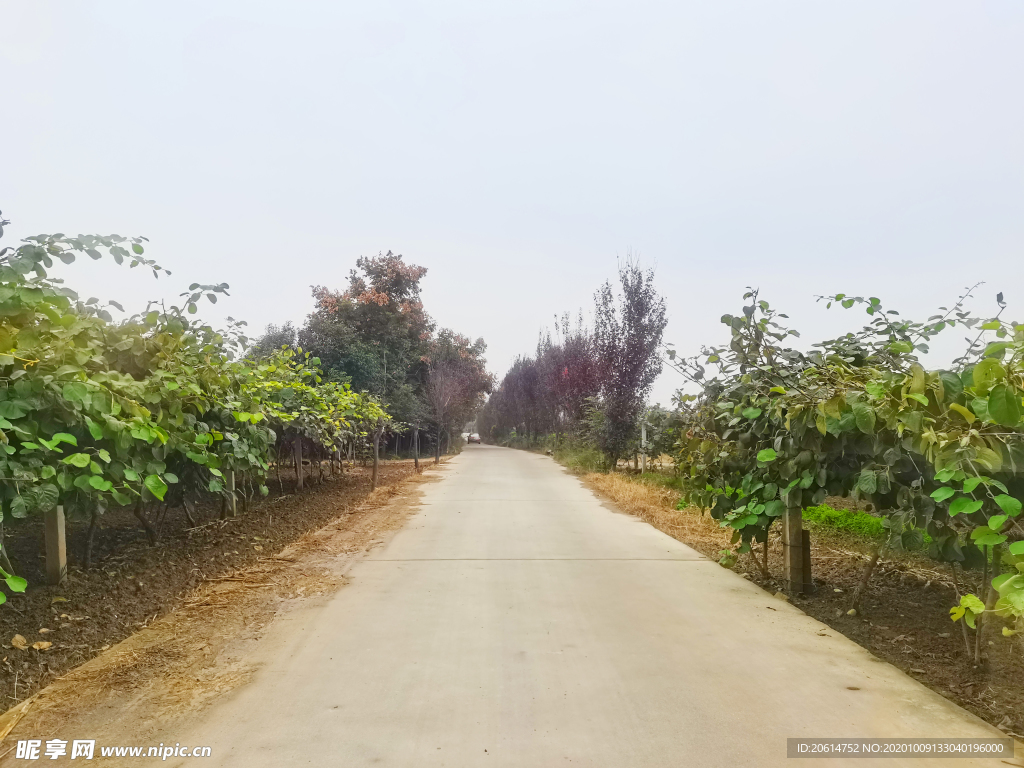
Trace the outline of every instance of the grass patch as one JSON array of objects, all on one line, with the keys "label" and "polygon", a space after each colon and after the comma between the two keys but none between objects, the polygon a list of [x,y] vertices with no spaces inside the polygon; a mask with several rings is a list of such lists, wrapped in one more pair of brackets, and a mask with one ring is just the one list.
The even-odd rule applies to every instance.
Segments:
[{"label": "grass patch", "polygon": [[842,531],[870,538],[886,538],[887,532],[881,519],[865,512],[844,510],[838,510],[826,504],[805,508],[803,512],[803,519],[831,529]]},{"label": "grass patch", "polygon": [[497,444],[507,447],[522,450],[547,453],[573,473],[579,475],[595,472],[603,472],[606,468],[605,456],[594,447],[568,436],[559,439],[553,434],[532,437],[513,435],[502,438]]},{"label": "grass patch", "polygon": [[604,455],[594,447],[564,444],[553,449],[553,457],[575,474],[583,474],[600,472],[604,469],[605,463]]},{"label": "grass patch", "polygon": [[634,476],[634,480],[644,484],[673,490],[677,492],[681,493],[682,489],[682,478],[677,475],[654,471],[650,471]]}]

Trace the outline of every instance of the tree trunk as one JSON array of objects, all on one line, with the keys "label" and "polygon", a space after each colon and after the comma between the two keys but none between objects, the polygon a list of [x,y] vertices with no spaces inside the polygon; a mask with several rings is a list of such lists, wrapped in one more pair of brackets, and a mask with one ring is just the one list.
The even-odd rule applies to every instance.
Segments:
[{"label": "tree trunk", "polygon": [[187,497],[183,497],[182,505],[185,513],[186,519],[190,527],[195,527],[198,525],[196,519],[195,519],[189,502]]},{"label": "tree trunk", "polygon": [[[965,659],[970,660],[971,656],[971,645],[967,632],[966,621],[962,620],[957,622],[961,625],[962,635],[965,645]],[[954,581],[954,585],[956,592],[956,596],[958,604],[963,595],[958,578],[958,563],[954,562],[951,565]]]},{"label": "tree trunk", "polygon": [[0,519],[0,564],[8,573],[13,574],[16,572],[8,557],[6,545],[5,546],[4,529],[2,521]]},{"label": "tree trunk", "polygon": [[881,544],[874,545],[871,557],[864,569],[862,573],[861,578],[854,592],[849,609],[859,611],[861,600],[876,567],[881,553]]},{"label": "tree trunk", "polygon": [[438,433],[435,448],[435,458],[434,463],[439,464],[441,452],[441,435],[439,429]]},{"label": "tree trunk", "polygon": [[[974,657],[974,665],[980,665],[982,661],[981,652],[981,641],[986,615],[982,614],[976,618]],[[986,609],[990,585],[989,568],[989,559],[991,556],[991,547],[987,548],[983,547],[982,550],[985,555],[985,559],[982,580],[982,601],[986,603]]]},{"label": "tree trunk", "polygon": [[373,437],[373,462],[371,478],[371,491],[376,489],[378,478],[379,449],[381,434],[383,430],[383,426],[379,426],[374,430]]},{"label": "tree trunk", "polygon": [[98,521],[98,510],[94,508],[91,512],[90,522],[86,537],[84,557],[84,568],[88,570],[92,568],[92,555],[95,532]]},{"label": "tree trunk", "polygon": [[[986,611],[983,615],[978,617],[978,634],[981,647],[984,653],[988,653],[989,644],[994,641],[999,622],[995,621],[992,612],[999,597],[998,592],[991,587],[991,581],[1001,574],[1001,545],[996,545],[989,548],[992,565],[990,575],[986,582],[987,588],[984,599]],[[984,662],[988,662],[988,657],[981,657]]]},{"label": "tree trunk", "polygon": [[293,447],[295,459],[297,480],[297,490],[302,492],[304,485],[302,451],[302,444],[300,436],[296,436]]},{"label": "tree trunk", "polygon": [[413,431],[412,443],[414,462],[414,467],[418,472],[419,466],[419,459],[418,454],[419,442],[418,438],[419,432],[418,426],[414,426]]},{"label": "tree trunk", "polygon": [[162,528],[170,507],[169,503],[165,502],[161,508],[158,507],[158,510],[156,518],[156,528],[158,539],[162,532]]},{"label": "tree trunk", "polygon": [[157,532],[145,516],[142,508],[143,504],[140,499],[133,508],[133,513],[142,525],[146,533],[150,545],[155,546],[157,542]]}]

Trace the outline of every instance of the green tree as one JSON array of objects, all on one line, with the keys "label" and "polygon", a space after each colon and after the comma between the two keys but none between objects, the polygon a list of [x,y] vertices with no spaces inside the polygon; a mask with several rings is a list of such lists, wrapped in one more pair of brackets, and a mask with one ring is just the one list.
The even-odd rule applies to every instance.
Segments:
[{"label": "green tree", "polygon": [[318,285],[312,290],[317,305],[298,335],[299,344],[319,358],[328,377],[351,382],[352,390],[371,392],[387,404],[390,412],[398,422],[415,422],[422,408],[419,397],[425,381],[425,366],[423,362],[433,330],[433,323],[424,311],[420,293],[420,282],[427,272],[425,268],[405,263],[402,256],[389,252],[372,258],[360,257],[350,275],[348,288],[340,293]]},{"label": "green tree", "polygon": [[436,428],[435,461],[439,461],[442,437],[449,439],[453,429],[459,428],[470,420],[482,404],[485,394],[491,390],[493,378],[486,370],[486,362],[483,356],[486,346],[482,338],[472,343],[465,337],[444,328],[430,344],[426,362],[428,371],[425,392],[425,399],[431,420]]},{"label": "green tree", "polygon": [[248,351],[249,355],[256,359],[266,358],[283,347],[293,348],[297,347],[297,331],[292,322],[288,321],[281,325],[269,324],[264,332]]},{"label": "green tree", "polygon": [[593,404],[590,418],[592,436],[598,448],[606,455],[610,467],[614,468],[619,460],[638,440],[639,420],[652,386],[662,368],[660,350],[664,328],[667,323],[664,299],[659,295],[654,284],[653,270],[643,270],[636,262],[628,261],[618,270],[620,293],[617,298],[609,281],[595,295],[595,314],[594,343],[601,385],[599,398]]},{"label": "green tree", "polygon": [[[797,333],[781,325],[782,316],[750,289],[741,314],[721,317],[732,333],[730,343],[676,364],[700,389],[698,394],[683,393],[678,462],[689,502],[709,509],[724,527],[732,528],[738,551],[749,551],[752,541],[764,542],[774,520],[790,510],[822,502],[826,496],[850,495],[870,502],[885,518],[889,546],[898,550],[924,547],[935,558],[995,575],[980,597],[968,595],[952,612],[952,618],[979,627],[1005,622],[1003,635],[1024,630],[1024,529],[1020,521],[1024,488],[1024,427],[1021,404],[1024,393],[1024,325],[1004,321],[1002,295],[996,316],[979,319],[963,308],[970,293],[924,322],[905,320],[875,297],[823,296],[829,305],[863,308],[871,319],[862,329],[816,344],[809,353],[785,345]],[[945,369],[926,370],[918,358],[935,335],[951,328],[967,330],[972,337],[965,353]],[[986,646],[979,630],[969,651],[977,664]]]},{"label": "green tree", "polygon": [[[352,392],[346,385],[322,382],[317,360],[285,348],[258,362],[241,356],[248,342],[237,322],[222,332],[193,319],[204,296],[214,302],[229,286],[192,284],[177,306],[151,305],[145,312],[118,323],[96,299],[83,300],[71,289],[48,274],[56,262],[71,263],[82,255],[164,271],[145,256],[144,238],[112,236],[69,237],[59,234],[27,238],[19,247],[0,250],[0,521],[45,512],[60,504],[71,514],[94,518],[112,504],[131,507],[153,542],[157,536],[145,510],[160,501],[183,507],[191,519],[189,501],[207,493],[231,500],[254,489],[266,494],[265,478],[280,434],[294,433],[328,448],[366,422],[377,423],[387,416],[372,398]],[[4,551],[0,527],[0,574],[15,580]]]}]

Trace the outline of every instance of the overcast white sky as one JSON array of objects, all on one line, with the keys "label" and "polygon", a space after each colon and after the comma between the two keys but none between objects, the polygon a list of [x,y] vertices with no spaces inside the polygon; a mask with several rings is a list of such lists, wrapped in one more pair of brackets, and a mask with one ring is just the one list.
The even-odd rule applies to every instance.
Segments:
[{"label": "overcast white sky", "polygon": [[[517,353],[530,351],[553,314],[589,305],[591,293],[628,250],[655,267],[671,315],[666,337],[684,353],[726,338],[719,315],[738,310],[744,285],[754,285],[789,314],[807,342],[842,331],[865,315],[825,310],[813,296],[838,291],[876,295],[908,314],[927,315],[979,279],[985,307],[1001,289],[1018,319],[1024,319],[1024,2],[1013,0],[971,2],[672,1],[358,2],[0,2],[0,211],[14,222],[0,245],[37,232],[146,234],[153,241],[149,253],[175,272],[168,280],[89,263],[61,270],[81,292],[139,308],[147,298],[176,294],[193,281],[231,283],[233,298],[206,312],[211,321],[232,314],[258,330],[268,322],[301,321],[311,308],[310,284],[341,287],[357,256],[392,250],[430,269],[423,286],[427,308],[439,323],[488,342],[491,368],[500,375]],[[666,403],[678,382],[670,372],[657,385],[654,398]]]}]

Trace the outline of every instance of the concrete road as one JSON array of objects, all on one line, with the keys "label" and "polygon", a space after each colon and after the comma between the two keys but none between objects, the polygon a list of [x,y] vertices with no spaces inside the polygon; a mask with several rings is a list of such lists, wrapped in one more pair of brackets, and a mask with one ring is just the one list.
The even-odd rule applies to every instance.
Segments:
[{"label": "concrete road", "polygon": [[[422,508],[387,545],[370,553],[351,570],[351,582],[324,605],[280,622],[258,651],[262,667],[251,682],[212,707],[192,734],[166,734],[167,741],[211,745],[218,766],[417,766],[546,768],[550,766],[767,766],[787,764],[786,737],[998,737],[1002,734],[806,615],[653,528],[608,506],[547,457],[488,446],[471,446],[445,468],[445,479],[428,487]],[[999,761],[895,759],[884,765],[1003,765]],[[796,762],[838,766],[848,759]]]}]

